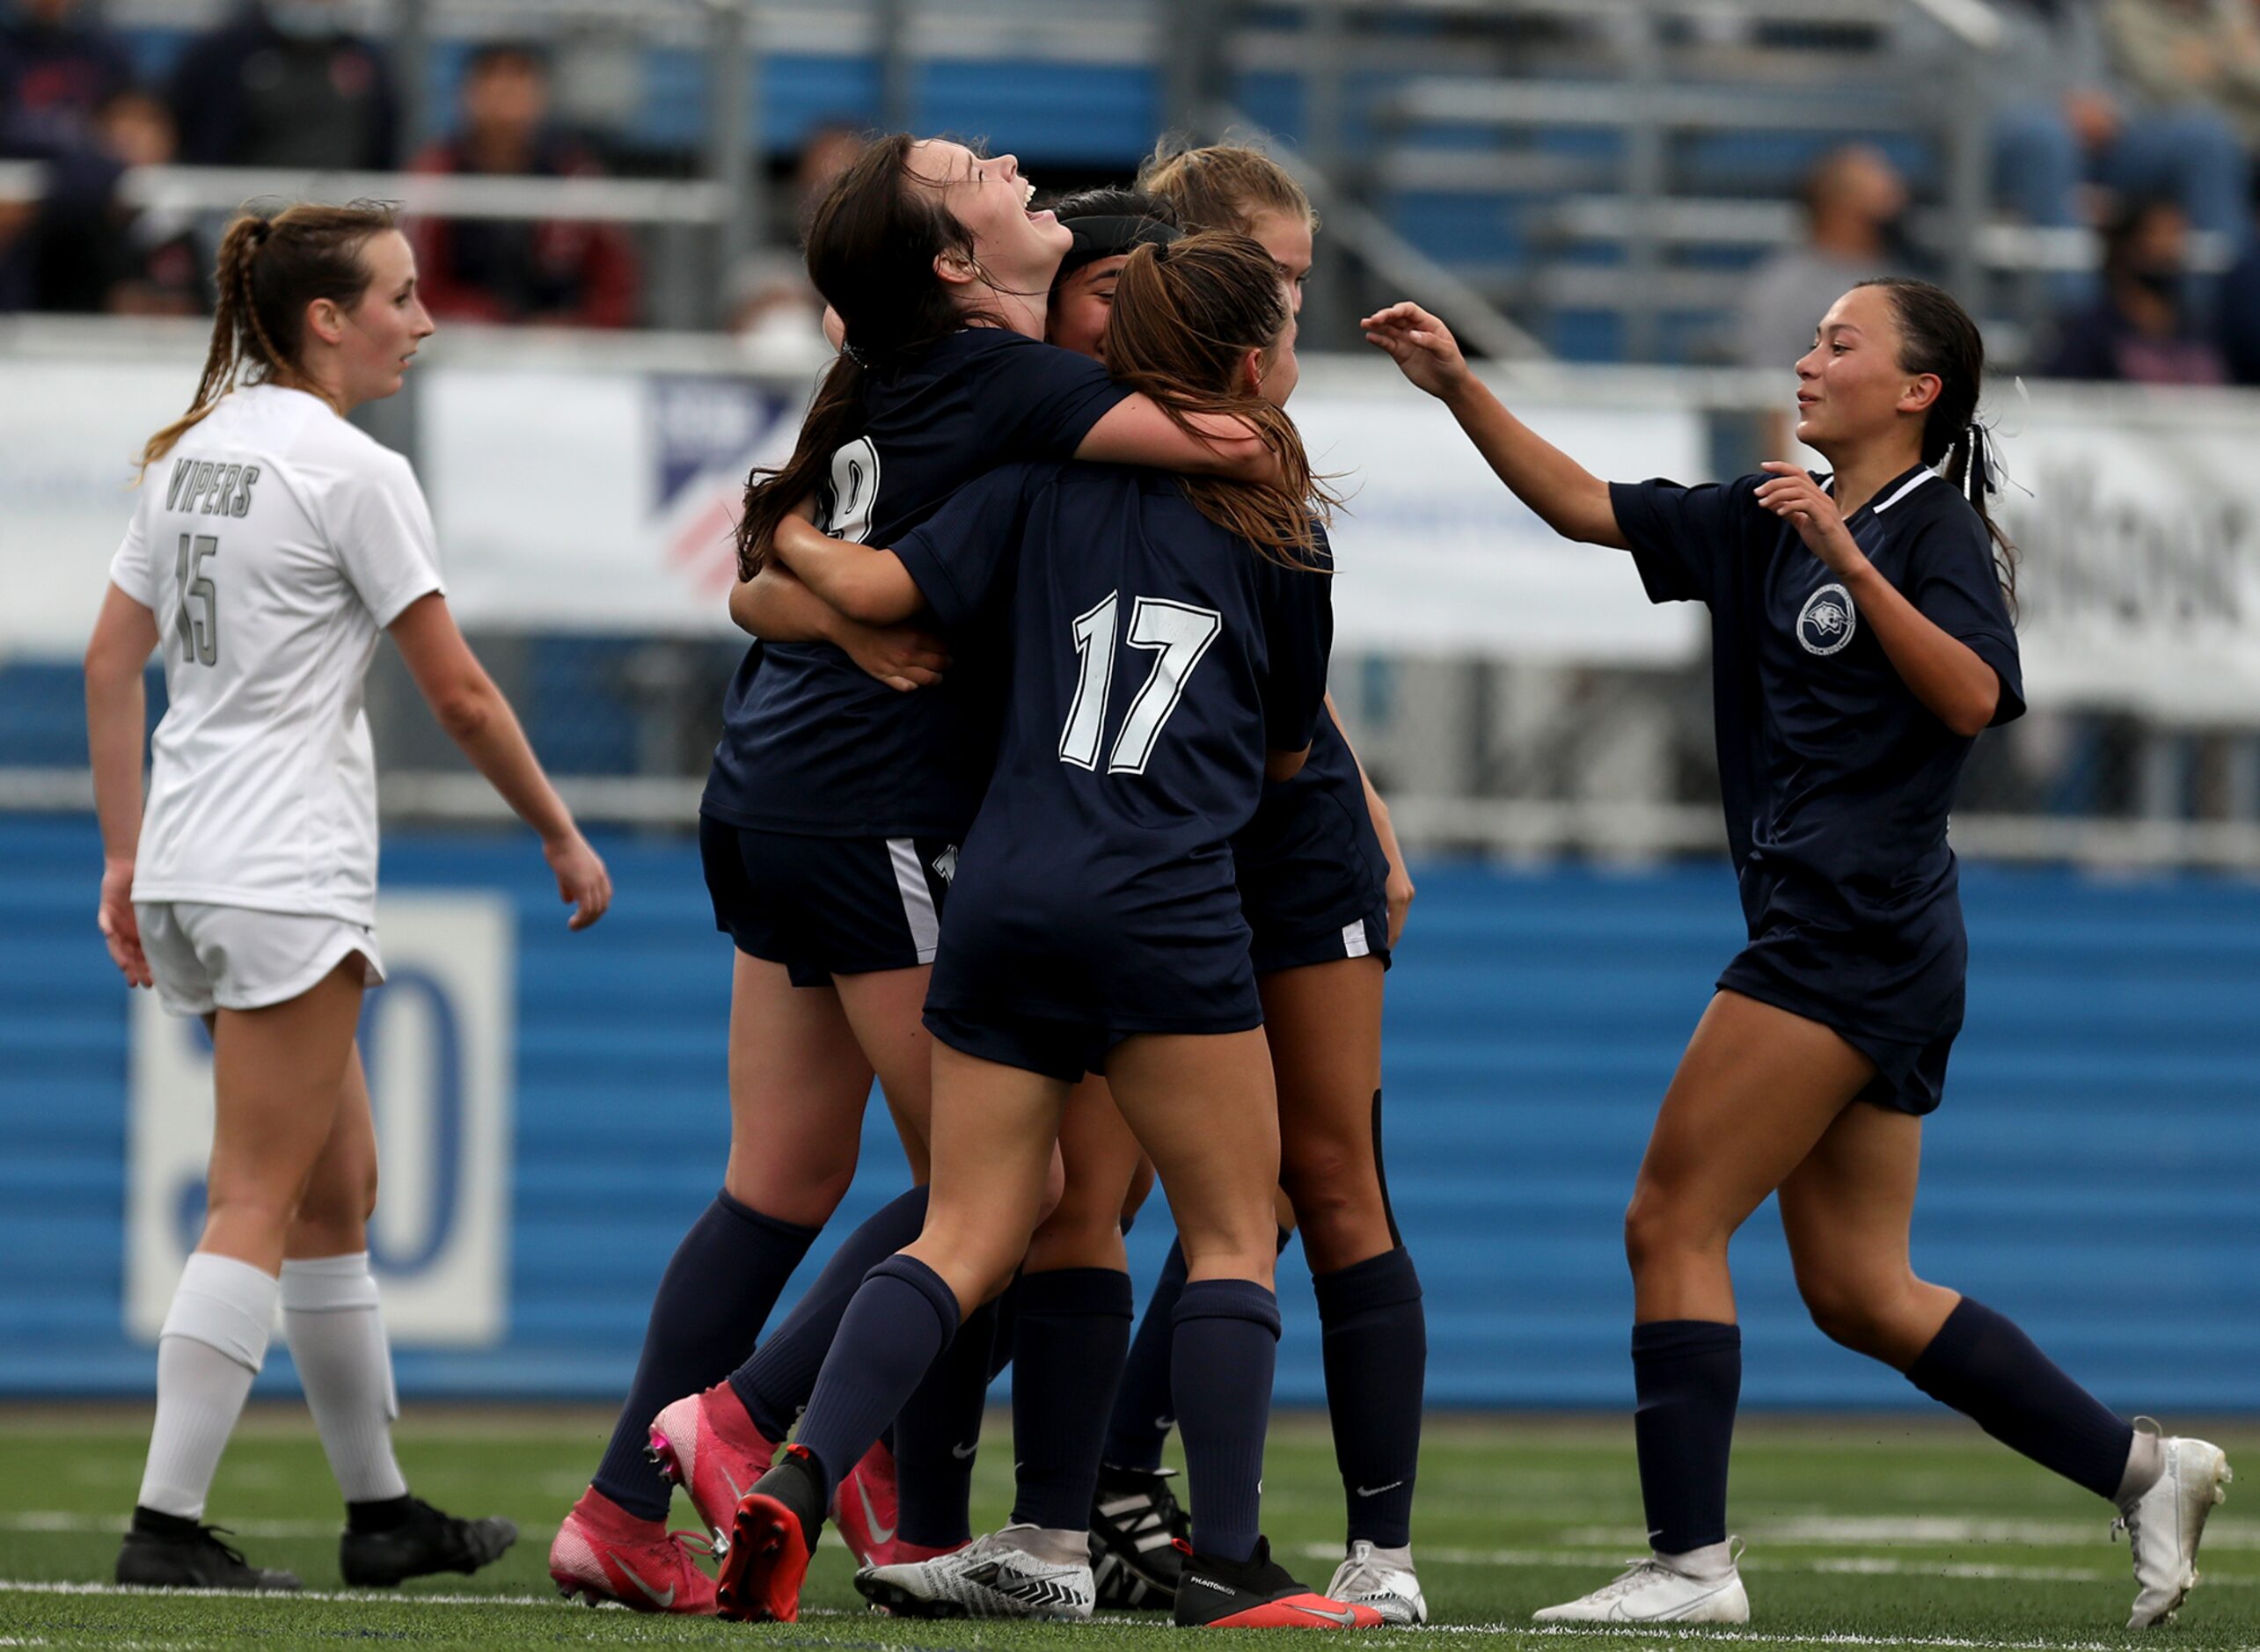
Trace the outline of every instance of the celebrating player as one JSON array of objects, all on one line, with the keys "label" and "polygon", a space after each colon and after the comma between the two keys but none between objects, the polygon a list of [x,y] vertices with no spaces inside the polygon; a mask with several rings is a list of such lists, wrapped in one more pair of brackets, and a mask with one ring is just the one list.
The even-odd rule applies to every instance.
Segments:
[{"label": "celebrating player", "polygon": [[[392,1375],[366,1246],[378,1169],[369,1101],[355,1034],[364,989],[384,979],[374,927],[377,840],[373,761],[362,687],[381,631],[389,632],[442,724],[518,815],[538,831],[575,930],[597,921],[611,900],[606,871],[547,782],[508,706],[465,645],[446,605],[429,513],[409,465],[344,420],[353,407],[392,394],[432,325],[417,295],[414,259],[388,208],[304,206],[232,223],[219,252],[213,341],[192,409],[147,443],[144,490],[117,557],[85,661],[89,735],[104,853],[99,925],[129,985],[154,986],[166,1010],[203,1019],[213,1038],[216,1116],[204,1225],[159,1334],[157,1411],[145,1473],[115,1573],[121,1584],[245,1590],[296,1589],[296,1577],[252,1566],[201,1521],[214,1471],[266,1354],[276,1307],[348,1514],[340,1560],[346,1582],[364,1586],[486,1565],[516,1539],[508,1520],[452,1518],[410,1495],[391,1451]],[[170,700],[154,735],[148,807],[143,809],[143,669],[160,647]]]},{"label": "celebrating player", "polygon": [[[1342,735],[1329,701],[1305,768],[1291,781],[1267,786],[1262,807],[1232,845],[1278,1087],[1283,1180],[1314,1277],[1329,1413],[1348,1512],[1347,1553],[1327,1593],[1378,1607],[1390,1622],[1421,1623],[1427,1612],[1408,1547],[1424,1382],[1426,1334],[1419,1280],[1389,1207],[1380,1155],[1382,978],[1415,892],[1385,808]],[[1172,1312],[1185,1276],[1182,1251],[1172,1246],[1139,1327],[1115,1402],[1093,1524],[1102,1604],[1169,1605],[1181,1555],[1171,1540],[1183,1527],[1160,1460],[1171,1422],[1168,1355]],[[1318,220],[1304,191],[1275,159],[1249,146],[1222,144],[1178,150],[1162,145],[1142,168],[1139,181],[1187,230],[1227,230],[1252,237],[1270,252],[1299,312]]]},{"label": "celebrating player", "polygon": [[[924,1187],[899,1197],[851,1236],[784,1326],[725,1383],[853,1174],[865,1102],[875,1071],[924,1183],[931,1042],[918,1019],[959,839],[977,806],[993,740],[993,678],[976,662],[934,687],[940,659],[900,632],[850,627],[764,559],[771,532],[796,503],[821,490],[830,532],[890,540],[915,527],[961,484],[1006,461],[1071,457],[1267,475],[1272,461],[1262,441],[1233,420],[1181,423],[1086,361],[1042,344],[1045,295],[1071,238],[1050,212],[1031,213],[1016,160],[899,134],[872,144],[835,185],[813,219],[807,252],[811,278],[845,324],[843,356],[828,372],[787,464],[749,485],[733,611],[759,637],[734,680],[701,814],[701,848],[718,923],[736,943],[730,1034],[733,1143],[723,1191],[687,1236],[660,1284],[635,1380],[596,1481],[560,1528],[551,1575],[567,1592],[677,1611],[707,1610],[712,1584],[662,1526],[669,1489],[644,1458],[647,1443],[712,1522],[726,1524],[740,1487],[786,1433],[862,1272],[918,1235],[925,1212]],[[974,1334],[934,1379],[942,1389],[986,1384],[988,1349]],[[950,1473],[952,1444],[906,1416],[898,1447],[922,1434],[933,1473]]]},{"label": "celebrating player", "polygon": [[[1011,684],[996,771],[964,847],[926,1015],[937,1042],[933,1204],[919,1239],[867,1275],[842,1323],[794,1445],[741,1503],[719,1590],[724,1615],[790,1619],[830,1490],[972,1309],[1005,1289],[1035,1228],[1062,1106],[1078,1078],[1100,1068],[1169,1189],[1193,1275],[1176,1312],[1177,1402],[1191,1466],[1195,1549],[1175,1609],[1180,1624],[1339,1627],[1379,1623],[1379,1613],[1309,1594],[1271,1560],[1258,1527],[1259,1474],[1279,1318],[1270,1286],[1278,1150],[1276,1105],[1228,844],[1255,808],[1263,777],[1299,768],[1322,698],[1330,614],[1307,461],[1279,406],[1295,382],[1291,316],[1269,255],[1244,238],[1212,236],[1133,252],[1121,271],[1107,350],[1115,370],[1184,416],[1242,411],[1280,458],[1284,488],[1188,483],[1138,471],[1017,465],[969,487],[932,522],[878,554],[794,530],[779,546],[848,612],[906,615],[925,606],[960,630],[1009,590]],[[1059,1469],[1056,1484],[1020,1487],[1027,1533],[996,1554],[1000,1576],[1063,1618],[1089,1615],[1086,1522],[1097,1461],[1097,1417],[1086,1417],[1081,1450],[1036,1442]]]},{"label": "celebrating player", "polygon": [[2023,711],[2018,652],[2007,597],[2014,554],[1986,514],[1993,472],[1986,435],[1974,420],[1984,364],[1978,330],[1949,294],[1920,281],[1881,280],[1861,283],[1830,308],[1797,371],[1798,435],[1835,467],[1825,484],[1786,462],[1724,485],[1605,484],[1521,425],[1469,371],[1447,328],[1417,306],[1400,303],[1365,319],[1366,336],[1448,407],[1505,484],[1565,537],[1629,550],[1652,601],[1704,601],[1711,610],[1715,718],[1726,821],[1751,942],[1726,968],[1665,1094],[1625,1220],[1635,1289],[1635,1436],[1652,1554],[1593,1593],[1536,1614],[1542,1620],[1745,1621],[1749,1605],[1726,1529],[1727,1466],[1742,1363],[1727,1254],[1730,1238],[1767,1195],[1776,1193],[1800,1290],[1818,1327],[1836,1341],[1884,1362],[2013,1448],[2117,1505],[2139,1585],[2130,1627],[2167,1621],[2194,1583],[2197,1543],[2229,1473],[2218,1448],[2124,1422],[2079,1387],[2002,1314],[1913,1273],[1908,1245],[1924,1116],[1936,1107],[1964,1008],[1966,943],[1947,822],[1962,767],[1978,733]]}]

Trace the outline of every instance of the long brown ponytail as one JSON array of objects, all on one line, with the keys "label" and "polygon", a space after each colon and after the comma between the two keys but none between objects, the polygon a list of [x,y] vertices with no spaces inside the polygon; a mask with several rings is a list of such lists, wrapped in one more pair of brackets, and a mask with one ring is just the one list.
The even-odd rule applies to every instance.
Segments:
[{"label": "long brown ponytail", "polygon": [[1235,381],[1247,351],[1275,349],[1292,322],[1291,310],[1275,261],[1261,245],[1243,235],[1214,231],[1189,236],[1168,246],[1141,245],[1131,252],[1119,275],[1107,335],[1108,366],[1118,383],[1148,395],[1175,422],[1191,433],[1194,415],[1234,415],[1250,425],[1277,460],[1281,479],[1277,484],[1248,484],[1207,476],[1181,479],[1189,497],[1203,515],[1278,560],[1304,568],[1316,565],[1314,523],[1327,519],[1338,499],[1313,472],[1296,427],[1282,409],[1245,392]]},{"label": "long brown ponytail", "polygon": [[247,211],[231,221],[222,240],[216,263],[217,303],[209,349],[193,404],[185,415],[152,435],[141,455],[143,470],[163,457],[240,382],[264,383],[297,371],[307,304],[324,297],[347,308],[366,290],[371,276],[361,256],[368,239],[396,228],[397,209],[388,203],[358,201],[343,206],[299,203],[269,217]]}]

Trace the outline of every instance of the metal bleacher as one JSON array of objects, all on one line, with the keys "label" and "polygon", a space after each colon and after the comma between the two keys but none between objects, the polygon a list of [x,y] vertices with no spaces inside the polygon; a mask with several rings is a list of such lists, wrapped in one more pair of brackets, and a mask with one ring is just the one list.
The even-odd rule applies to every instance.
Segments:
[{"label": "metal bleacher", "polygon": [[[1312,342],[1342,348],[1360,304],[1412,290],[1454,313],[1491,354],[1645,361],[1702,360],[1749,263],[1797,233],[1789,195],[1816,153],[1855,136],[1885,147],[1930,204],[1917,228],[1958,289],[1975,291],[1985,269],[2081,261],[2085,242],[2059,245],[1986,223],[1984,62],[2000,31],[1985,0],[874,0],[826,6],[778,0],[708,4],[685,0],[399,0],[361,10],[392,45],[412,135],[446,129],[464,56],[479,39],[532,34],[557,54],[560,113],[637,170],[725,185],[723,196],[653,197],[652,219],[750,245],[779,228],[775,205],[747,187],[746,150],[787,155],[815,122],[839,117],[987,136],[1040,169],[1125,172],[1163,128],[1216,136],[1239,126],[1284,138],[1328,216]],[[193,33],[226,14],[222,0],[111,0],[106,15],[128,35],[144,73],[161,79]],[[662,286],[667,325],[697,325],[696,297]]]}]

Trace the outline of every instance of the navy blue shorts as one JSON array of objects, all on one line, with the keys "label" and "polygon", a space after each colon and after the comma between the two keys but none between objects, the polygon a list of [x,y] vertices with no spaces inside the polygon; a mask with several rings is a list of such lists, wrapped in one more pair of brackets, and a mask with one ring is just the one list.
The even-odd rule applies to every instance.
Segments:
[{"label": "navy blue shorts", "polygon": [[1232,845],[1242,910],[1253,934],[1252,956],[1257,975],[1350,957],[1378,955],[1386,968],[1390,961],[1385,896],[1386,866],[1353,771],[1342,782],[1277,788]]},{"label": "navy blue shorts", "polygon": [[924,1012],[924,1023],[937,1040],[967,1055],[1073,1084],[1089,1073],[1104,1073],[1108,1052],[1125,1039],[1143,1034],[1177,1033],[1207,1035],[1247,1031],[1262,1025],[1260,1011],[1241,1010],[1220,1016],[1195,1016],[1175,1025],[1134,1027],[1081,1019],[1063,1019],[990,1006],[936,1007],[930,1005]]},{"label": "navy blue shorts", "polygon": [[956,844],[944,838],[839,837],[774,832],[738,827],[702,814],[700,821],[700,856],[719,929],[730,934],[740,952],[785,966],[794,986],[825,986],[834,975],[859,974],[932,964],[936,955],[942,909],[955,867]]},{"label": "navy blue shorts", "polygon": [[1960,960],[1954,960],[1954,990],[1935,1006],[1924,993],[1914,1006],[1930,1011],[1927,1027],[1892,1025],[1885,1018],[1891,1005],[1865,1001],[1854,1006],[1831,989],[1842,972],[1829,969],[1826,950],[1789,930],[1777,929],[1760,936],[1729,963],[1715,984],[1827,1027],[1875,1064],[1877,1075],[1856,1099],[1920,1117],[1940,1106],[1950,1050],[1961,1027]]}]

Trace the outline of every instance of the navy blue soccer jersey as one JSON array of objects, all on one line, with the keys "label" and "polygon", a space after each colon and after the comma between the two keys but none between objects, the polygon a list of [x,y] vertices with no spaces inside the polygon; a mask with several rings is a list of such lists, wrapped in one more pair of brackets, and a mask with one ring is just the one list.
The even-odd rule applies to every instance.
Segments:
[{"label": "navy blue soccer jersey", "polygon": [[943,627],[961,632],[993,603],[1008,603],[1011,662],[995,774],[959,858],[929,1005],[1009,1003],[1025,1014],[1101,1020],[1118,1032],[1196,1029],[1217,1013],[1223,996],[1254,993],[1229,841],[1252,819],[1262,794],[1267,752],[1306,747],[1321,716],[1333,625],[1328,575],[1275,562],[1198,514],[1175,478],[1143,469],[1075,464],[1010,466],[967,488],[927,525],[892,545]]},{"label": "navy blue soccer jersey", "polygon": [[[1857,1025],[1900,1041],[1949,1039],[1961,1022],[1964,945],[1947,820],[1972,741],[1950,732],[1905,684],[1835,574],[1754,496],[1766,474],[1691,488],[1662,480],[1611,486],[1614,511],[1652,601],[1701,600],[1711,609],[1715,735],[1728,836],[1754,947],[1744,958],[1763,967],[1775,984],[1755,994],[1837,1027]],[[1971,648],[2000,678],[1998,724],[2024,710],[2017,646],[1985,525],[1971,505],[1926,466],[1898,476],[1846,521],[1853,537],[1883,575],[1933,623]],[[1748,990],[1732,970],[1723,983]]]},{"label": "navy blue soccer jersey", "polygon": [[[750,648],[731,684],[701,811],[738,826],[774,831],[888,837],[957,836],[970,820],[985,779],[994,726],[994,677],[967,659],[938,687],[903,695],[867,676],[841,651],[826,643],[758,643]],[[1090,360],[999,328],[969,328],[944,338],[910,362],[872,371],[866,391],[867,432],[833,457],[830,482],[819,501],[818,527],[841,539],[890,545],[924,522],[962,484],[1013,460],[1068,458],[1099,420],[1130,394]]]}]

